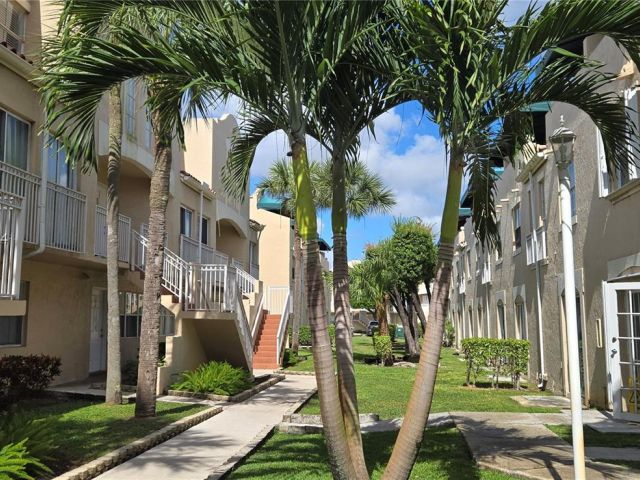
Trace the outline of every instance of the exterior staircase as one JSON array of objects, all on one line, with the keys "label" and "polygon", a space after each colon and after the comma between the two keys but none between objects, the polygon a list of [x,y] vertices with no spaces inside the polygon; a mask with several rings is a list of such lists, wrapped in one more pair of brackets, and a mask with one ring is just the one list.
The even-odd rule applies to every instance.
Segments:
[{"label": "exterior staircase", "polygon": [[257,340],[254,350],[253,365],[254,369],[275,369],[280,367],[280,359],[278,358],[277,337],[281,319],[281,315],[277,314],[269,314],[265,312],[263,321],[259,329]]}]

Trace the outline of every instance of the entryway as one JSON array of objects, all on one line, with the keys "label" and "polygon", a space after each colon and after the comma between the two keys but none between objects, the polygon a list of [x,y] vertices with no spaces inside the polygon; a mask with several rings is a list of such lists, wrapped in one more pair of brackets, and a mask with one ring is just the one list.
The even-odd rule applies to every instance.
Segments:
[{"label": "entryway", "polygon": [[606,333],[610,389],[613,405],[614,416],[624,419],[640,421],[640,282],[627,282],[623,283],[606,283]]},{"label": "entryway", "polygon": [[107,362],[107,300],[106,289],[93,287],[92,292],[91,315],[90,350],[90,359],[89,372],[92,373],[106,370]]}]

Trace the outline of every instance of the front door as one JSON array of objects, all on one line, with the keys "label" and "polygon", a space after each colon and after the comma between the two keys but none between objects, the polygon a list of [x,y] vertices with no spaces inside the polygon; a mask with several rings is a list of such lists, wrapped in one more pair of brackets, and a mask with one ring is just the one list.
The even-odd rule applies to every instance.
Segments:
[{"label": "front door", "polygon": [[610,385],[614,411],[614,416],[631,420],[640,420],[640,282],[631,282],[627,283],[614,283],[606,284],[606,326],[608,363],[610,371]]},{"label": "front door", "polygon": [[106,370],[107,358],[107,312],[106,289],[98,288],[93,288],[92,293],[91,328],[90,343],[90,364],[89,369],[90,373]]}]

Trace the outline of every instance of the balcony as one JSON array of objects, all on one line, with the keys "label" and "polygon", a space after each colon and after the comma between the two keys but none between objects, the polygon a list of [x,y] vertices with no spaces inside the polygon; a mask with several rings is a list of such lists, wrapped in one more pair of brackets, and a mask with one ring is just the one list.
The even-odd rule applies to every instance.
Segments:
[{"label": "balcony", "polygon": [[[105,207],[97,206],[96,211],[94,251],[95,256],[107,258],[107,211]],[[121,214],[118,215],[118,260],[127,263],[130,259],[131,233],[131,226],[132,222],[131,218]]]},{"label": "balcony", "polygon": [[[81,253],[85,251],[86,206],[86,196],[79,192],[47,181],[45,223],[45,238],[46,246],[72,252]],[[22,209],[24,216],[24,242],[35,244],[39,243],[40,223],[38,206],[42,183],[40,177],[31,173],[6,163],[0,162],[0,190],[23,198]]]},{"label": "balcony", "polygon": [[250,272],[251,276],[257,279],[260,278],[259,275],[259,265],[256,263],[251,262],[250,267]]},{"label": "balcony", "polygon": [[206,264],[215,264],[228,265],[228,256],[204,244],[201,245],[202,251],[201,260],[199,255],[200,243],[197,241],[184,235],[180,235],[180,257],[187,262]]},{"label": "balcony", "polygon": [[[526,238],[526,253],[527,265],[532,265],[536,262],[547,258],[546,232],[543,226],[536,228],[535,234],[537,235],[529,234]],[[538,246],[536,250],[534,244]],[[534,257],[534,252],[537,255]]]},{"label": "balcony", "polygon": [[19,297],[21,264],[23,235],[23,230],[21,210],[23,199],[17,196],[0,191],[0,223],[3,229],[0,238],[0,264],[2,268],[0,271],[0,298],[16,299]]}]

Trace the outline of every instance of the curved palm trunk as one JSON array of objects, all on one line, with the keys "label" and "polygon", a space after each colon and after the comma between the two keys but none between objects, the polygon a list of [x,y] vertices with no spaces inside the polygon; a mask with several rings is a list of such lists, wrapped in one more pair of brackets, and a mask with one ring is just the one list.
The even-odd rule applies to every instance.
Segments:
[{"label": "curved palm trunk", "polygon": [[359,419],[352,340],[353,327],[350,309],[347,249],[347,239],[346,234],[348,219],[346,204],[346,196],[345,181],[346,175],[344,158],[339,151],[335,151],[332,160],[332,222],[334,255],[333,262],[333,275],[334,307],[336,334],[336,354],[338,377],[338,385],[340,400],[351,460],[356,474],[355,479],[368,479],[369,475],[365,463]]},{"label": "curved palm trunk", "polygon": [[328,451],[331,469],[334,479],[348,479],[355,478],[350,458],[340,405],[337,382],[334,372],[333,356],[326,315],[324,287],[319,260],[319,248],[317,238],[317,223],[315,206],[312,196],[311,184],[304,132],[290,132],[290,141],[292,152],[292,163],[297,186],[296,205],[296,216],[302,240],[302,255],[305,268],[307,310],[312,334],[312,349],[325,441]]},{"label": "curved palm trunk", "polygon": [[423,333],[426,332],[427,319],[426,318],[419,299],[418,294],[413,290],[410,295],[411,295],[411,300],[413,304],[414,309],[416,312],[421,324]]},{"label": "curved palm trunk", "polygon": [[452,152],[449,168],[447,190],[443,213],[436,274],[429,311],[429,317],[419,364],[405,417],[390,459],[382,478],[388,480],[401,480],[408,479],[418,453],[428,418],[434,391],[442,342],[442,338],[447,309],[455,238],[457,231],[458,210],[463,172],[463,151],[455,148]]},{"label": "curved palm trunk", "polygon": [[121,379],[120,322],[118,283],[118,230],[120,159],[122,130],[121,92],[119,84],[111,89],[109,97],[109,151],[107,169],[107,308],[107,366],[106,393],[105,402],[111,404],[122,404]]},{"label": "curved palm trunk", "polygon": [[392,302],[397,311],[403,325],[405,340],[405,350],[408,356],[412,358],[418,357],[419,353],[417,345],[417,341],[413,333],[413,329],[411,325],[411,320],[409,317],[409,312],[406,310],[402,296],[395,288],[392,294]]},{"label": "curved palm trunk", "polygon": [[[146,254],[143,302],[143,312],[141,324],[138,377],[135,413],[136,417],[145,417],[154,416],[156,411],[156,391],[161,299],[161,287],[164,257],[164,243],[166,228],[166,209],[169,197],[169,187],[172,158],[170,138],[159,134],[157,138],[153,173],[151,179],[149,201],[150,206],[149,229],[149,247]],[[163,130],[155,127],[159,123],[154,120],[154,132]]]},{"label": "curved palm trunk", "polygon": [[302,320],[303,308],[302,276],[304,273],[301,251],[301,239],[299,233],[297,222],[294,223],[294,246],[293,250],[294,264],[294,269],[295,275],[293,281],[293,289],[292,293],[293,297],[292,341],[291,350],[298,354],[299,346],[299,333]]}]

